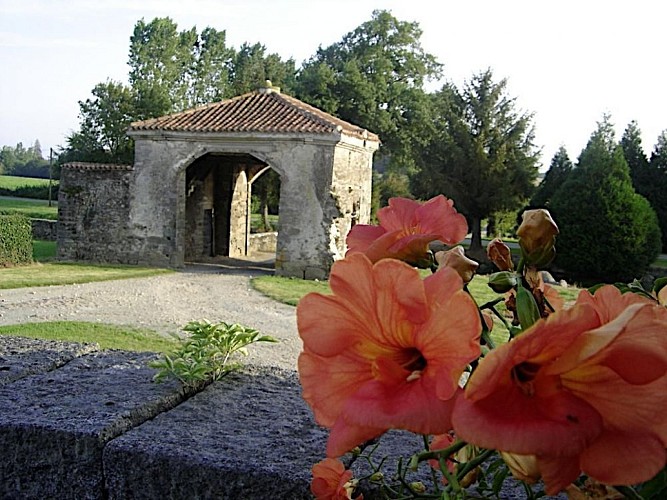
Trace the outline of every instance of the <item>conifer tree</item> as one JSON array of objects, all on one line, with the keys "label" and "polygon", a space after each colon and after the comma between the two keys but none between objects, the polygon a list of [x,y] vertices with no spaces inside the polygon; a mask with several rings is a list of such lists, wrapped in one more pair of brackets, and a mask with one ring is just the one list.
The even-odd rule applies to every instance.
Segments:
[{"label": "conifer tree", "polygon": [[553,196],[560,187],[565,181],[573,169],[573,165],[564,146],[561,146],[552,159],[550,166],[544,177],[540,183],[536,192],[530,200],[530,207],[548,207]]},{"label": "conifer tree", "polygon": [[630,177],[629,168],[624,156],[622,147],[615,141],[613,127],[609,117],[605,116],[579,157],[577,165],[552,199],[551,211],[560,229],[557,248],[556,265],[564,269],[570,277],[577,280],[606,282],[627,281],[642,275],[657,256],[660,248],[660,231],[655,213],[646,199],[635,192]]}]

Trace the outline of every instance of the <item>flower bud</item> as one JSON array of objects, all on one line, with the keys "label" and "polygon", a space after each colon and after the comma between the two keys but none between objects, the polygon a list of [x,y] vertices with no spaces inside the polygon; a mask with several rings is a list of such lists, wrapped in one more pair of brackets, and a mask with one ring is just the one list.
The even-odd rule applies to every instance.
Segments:
[{"label": "flower bud", "polygon": [[447,251],[436,252],[435,256],[440,268],[450,267],[458,273],[465,284],[471,281],[479,265],[478,263],[466,257],[462,246],[457,246]]},{"label": "flower bud", "polygon": [[[480,454],[480,449],[476,446],[469,444],[457,452],[456,459],[459,464],[463,464],[470,461]],[[479,472],[479,467],[476,467],[459,480],[460,487],[466,488],[476,482]]]},{"label": "flower bud", "polygon": [[384,474],[380,471],[379,471],[372,474],[369,479],[372,481],[376,482],[380,481],[384,478]]},{"label": "flower bud", "polygon": [[514,477],[529,484],[534,484],[541,476],[540,472],[537,465],[536,457],[533,455],[520,455],[501,451],[500,454],[511,473]]},{"label": "flower bud", "polygon": [[544,209],[536,209],[524,211],[522,223],[517,231],[519,238],[519,242],[526,264],[539,267],[548,265],[552,261],[555,256],[555,239],[559,231],[549,212]]},{"label": "flower bud", "polygon": [[541,317],[537,303],[532,293],[520,284],[517,288],[516,297],[516,309],[520,324],[523,330],[525,330],[531,326],[541,318]]},{"label": "flower bud", "polygon": [[488,286],[496,293],[505,293],[509,291],[516,286],[517,282],[516,276],[513,272],[507,271],[502,271],[493,274],[489,276]]},{"label": "flower bud", "polygon": [[426,486],[420,481],[415,481],[410,483],[410,487],[414,493],[420,494],[426,492]]},{"label": "flower bud", "polygon": [[511,251],[509,247],[498,238],[496,238],[489,243],[487,247],[487,256],[497,267],[501,271],[509,271],[513,270],[513,262],[511,256]]}]

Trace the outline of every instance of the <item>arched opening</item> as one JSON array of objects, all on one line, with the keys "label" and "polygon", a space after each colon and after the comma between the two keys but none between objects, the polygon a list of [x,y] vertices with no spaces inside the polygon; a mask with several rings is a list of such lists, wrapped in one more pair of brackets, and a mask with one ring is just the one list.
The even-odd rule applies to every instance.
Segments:
[{"label": "arched opening", "polygon": [[269,166],[258,171],[249,181],[251,189],[251,241],[250,248],[252,253],[264,253],[271,252],[275,254],[278,226],[278,219],[280,210],[280,175]]},{"label": "arched opening", "polygon": [[[222,257],[246,260],[257,259],[256,237],[251,235],[253,225],[252,208],[252,187],[255,181],[270,168],[265,162],[248,153],[208,153],[193,161],[185,170],[185,199],[184,256],[186,262],[210,262]],[[266,257],[268,247],[264,244],[262,257]],[[275,257],[275,243],[272,256]]]}]

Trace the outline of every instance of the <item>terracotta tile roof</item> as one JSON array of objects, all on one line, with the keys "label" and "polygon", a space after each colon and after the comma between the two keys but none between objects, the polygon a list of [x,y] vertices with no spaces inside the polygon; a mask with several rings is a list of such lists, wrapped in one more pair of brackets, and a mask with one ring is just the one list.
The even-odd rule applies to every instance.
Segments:
[{"label": "terracotta tile roof", "polygon": [[290,96],[274,91],[261,90],[249,93],[227,100],[165,116],[138,122],[132,122],[129,131],[148,130],[178,131],[185,132],[251,132],[285,134],[303,133],[316,134],[327,134],[341,131],[346,134],[379,142],[378,136],[362,128],[342,120]]},{"label": "terracotta tile roof", "polygon": [[77,170],[133,170],[133,165],[108,164],[99,163],[77,162],[70,162],[62,165],[62,168]]}]

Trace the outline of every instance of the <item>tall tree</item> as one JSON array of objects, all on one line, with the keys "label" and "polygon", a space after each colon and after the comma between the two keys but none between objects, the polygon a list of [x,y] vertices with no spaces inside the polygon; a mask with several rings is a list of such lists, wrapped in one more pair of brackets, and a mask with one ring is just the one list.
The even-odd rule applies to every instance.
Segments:
[{"label": "tall tree", "polygon": [[156,117],[177,110],[183,109],[186,101],[186,76],[193,65],[192,50],[197,40],[195,28],[187,32],[179,33],[176,24],[169,18],[157,18],[147,24],[142,18],[135,26],[130,42],[129,64],[130,68],[129,79],[130,84],[137,94],[137,109],[140,119]]},{"label": "tall tree", "polygon": [[202,32],[199,39],[194,44],[192,61],[188,76],[184,77],[189,84],[185,106],[189,108],[213,102],[217,102],[232,95],[230,84],[230,69],[234,56],[234,49],[226,46],[226,32],[207,27]]},{"label": "tall tree", "polygon": [[251,45],[245,42],[234,55],[230,71],[230,77],[231,95],[239,95],[256,90],[266,85],[265,81],[270,80],[273,85],[282,87],[285,91],[289,92],[294,83],[295,67],[292,59],[283,62],[277,54],[266,54],[266,47],[258,43]]},{"label": "tall tree", "polygon": [[126,134],[126,130],[136,115],[136,100],[131,88],[117,82],[109,81],[96,85],[92,92],[93,97],[79,103],[80,110],[79,117],[81,121],[79,131],[72,134],[68,137],[66,146],[59,156],[59,162],[78,161],[85,161],[119,163],[131,163],[133,159],[133,142]]},{"label": "tall tree", "polygon": [[471,226],[472,238],[470,250],[476,258],[484,258],[481,240],[481,220],[498,211],[515,209],[521,206],[533,192],[538,169],[537,165],[539,153],[533,143],[532,114],[517,111],[515,99],[507,96],[506,79],[495,83],[490,69],[473,76],[461,92],[449,83],[433,96],[434,121],[436,130],[429,145],[423,150],[420,159],[421,169],[413,178],[413,193],[425,198],[441,193],[453,199],[458,210],[465,214]]},{"label": "tall tree", "polygon": [[667,253],[667,130],[665,130],[659,136],[653,152],[652,153],[646,175],[646,188],[642,193],[649,201],[656,212],[662,234],[662,251]]},{"label": "tall tree", "polygon": [[530,201],[530,206],[535,207],[548,207],[552,198],[555,193],[565,181],[573,169],[573,165],[564,146],[560,147],[553,157],[549,168]]},{"label": "tall tree", "polygon": [[646,173],[648,166],[648,160],[642,146],[641,131],[638,126],[637,122],[633,120],[630,122],[625,130],[620,142],[625,158],[629,168],[633,185],[638,192],[643,195],[642,185],[645,180]]},{"label": "tall tree", "polygon": [[613,127],[609,117],[605,116],[580,155],[576,167],[552,199],[551,210],[560,229],[557,246],[558,252],[556,263],[570,273],[573,278],[611,282],[639,277],[654,260],[660,248],[660,231],[655,213],[646,199],[634,191],[622,147],[616,142]]},{"label": "tall tree", "polygon": [[423,88],[425,81],[439,77],[441,73],[441,66],[432,55],[426,52],[421,45],[422,31],[417,23],[399,21],[387,11],[374,11],[371,19],[343,37],[341,41],[326,48],[320,47],[314,56],[305,62],[297,78],[297,93],[299,98],[356,125],[366,128],[380,136],[382,144],[376,163],[388,164],[390,168],[408,170],[413,167],[413,152],[420,147],[424,136],[420,130],[428,116],[426,110],[428,100]]},{"label": "tall tree", "polygon": [[[156,18],[148,23],[141,19],[135,26],[130,40],[129,67],[129,87],[113,82],[99,83],[92,91],[93,97],[80,102],[80,130],[69,136],[58,161],[131,162],[133,155],[132,141],[124,134],[132,121],[152,118],[236,95],[236,91],[243,85],[251,85],[253,91],[269,77],[281,84],[290,85],[295,79],[294,61],[283,62],[277,54],[265,55],[265,48],[257,43],[241,53],[250,52],[251,64],[246,64],[246,58],[237,55],[233,48],[226,47],[226,32],[206,27],[199,36],[195,28],[178,32],[177,24],[168,18]],[[235,78],[242,73],[241,83],[235,84]]]},{"label": "tall tree", "polygon": [[38,139],[36,139],[32,148],[32,152],[34,157],[34,159],[39,160],[43,159],[43,155],[41,147],[41,145]]}]

